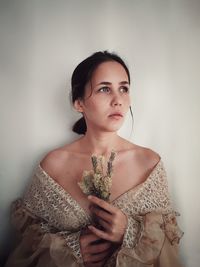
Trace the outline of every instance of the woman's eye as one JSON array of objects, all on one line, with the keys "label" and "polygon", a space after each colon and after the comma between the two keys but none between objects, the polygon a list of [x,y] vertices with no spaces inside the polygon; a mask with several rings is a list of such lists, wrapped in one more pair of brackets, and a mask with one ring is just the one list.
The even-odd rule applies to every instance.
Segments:
[{"label": "woman's eye", "polygon": [[[105,86],[101,88],[97,91],[107,92],[111,89],[110,88]],[[129,88],[125,86],[120,87],[120,90],[123,89],[123,91],[127,92],[125,93],[129,92]]]},{"label": "woman's eye", "polygon": [[120,87],[126,91],[124,92],[129,92],[129,88],[125,86]]},{"label": "woman's eye", "polygon": [[[97,91],[102,91],[103,90],[105,92],[107,92],[109,88],[110,87],[103,87],[101,88]],[[105,88],[107,90],[104,90]]]}]

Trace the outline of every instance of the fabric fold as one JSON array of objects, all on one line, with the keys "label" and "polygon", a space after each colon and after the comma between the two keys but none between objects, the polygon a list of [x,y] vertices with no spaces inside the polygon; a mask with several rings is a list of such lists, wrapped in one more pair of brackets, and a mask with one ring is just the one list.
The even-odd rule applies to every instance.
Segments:
[{"label": "fabric fold", "polygon": [[69,266],[82,266],[83,261],[80,249],[80,245],[79,241],[80,235],[80,231],[75,232],[65,231],[60,231],[54,227],[51,226],[46,222],[40,218],[29,212],[24,205],[22,199],[18,199],[12,203],[11,210],[11,219],[12,223],[18,232],[19,240],[19,244],[7,262],[6,267],[15,266],[20,266],[20,267],[32,265],[37,262],[37,266],[45,267],[42,264],[48,260],[50,262],[54,262],[56,266],[66,266],[66,261],[73,265]]},{"label": "fabric fold", "polygon": [[174,212],[168,214],[164,214],[163,217],[164,222],[163,223],[162,228],[164,231],[171,244],[171,245],[178,244],[179,244],[181,238],[183,237],[184,233],[180,228],[178,225],[176,217],[181,215],[180,214],[180,213],[176,211],[172,211]]},{"label": "fabric fold", "polygon": [[138,229],[139,233],[139,237],[137,242],[133,249],[127,248],[123,248],[120,252],[141,262],[147,264],[153,264],[153,263],[160,253],[164,240],[165,236],[163,231],[161,228],[162,222],[163,224],[162,215],[154,212],[151,212],[142,217],[142,219],[140,223],[140,228]]},{"label": "fabric fold", "polygon": [[[175,212],[168,214],[163,215],[162,213],[154,212],[150,212],[143,216],[136,216],[136,218],[129,219],[132,226],[134,225],[134,230],[128,225],[126,234],[124,235],[124,239],[121,248],[118,253],[117,258],[117,266],[123,266],[123,262],[128,256],[129,260],[132,258],[132,262],[138,262],[139,266],[153,265],[157,260],[162,253],[163,256],[163,252],[164,244],[168,247],[164,249],[168,251],[167,257],[171,258],[170,262],[174,264],[173,266],[180,266],[178,260],[177,249],[177,245],[184,233],[179,229],[175,216],[179,216],[179,213]],[[125,239],[130,239],[131,235],[132,243]],[[170,261],[166,258],[165,260]],[[128,236],[128,231],[130,231]],[[164,240],[167,238],[169,240]]]}]

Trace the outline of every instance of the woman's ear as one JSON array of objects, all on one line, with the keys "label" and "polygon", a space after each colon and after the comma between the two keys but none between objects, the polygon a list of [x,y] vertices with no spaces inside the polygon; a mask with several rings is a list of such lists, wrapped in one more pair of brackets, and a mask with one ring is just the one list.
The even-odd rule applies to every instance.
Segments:
[{"label": "woman's ear", "polygon": [[75,100],[74,104],[73,104],[75,109],[79,112],[81,112],[82,114],[83,110],[82,106],[83,106],[81,99],[80,101],[80,99],[76,99],[78,100]]}]

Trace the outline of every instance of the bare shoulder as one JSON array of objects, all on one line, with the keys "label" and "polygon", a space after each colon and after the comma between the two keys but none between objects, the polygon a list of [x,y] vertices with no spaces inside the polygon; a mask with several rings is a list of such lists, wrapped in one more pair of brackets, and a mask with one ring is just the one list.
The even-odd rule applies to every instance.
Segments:
[{"label": "bare shoulder", "polygon": [[147,169],[152,170],[155,166],[160,161],[161,157],[158,153],[150,148],[137,145],[135,145],[135,148],[133,150],[133,154],[132,154],[135,161],[137,161],[139,165],[141,164],[143,166],[147,166]]},{"label": "bare shoulder", "polygon": [[126,155],[130,160],[131,164],[135,164],[134,163],[139,166],[140,166],[141,169],[143,169],[145,165],[145,167],[150,170],[153,169],[156,164],[160,161],[161,157],[158,153],[150,148],[144,146],[138,145],[122,138],[121,137],[122,142],[124,145],[125,151],[127,151]]},{"label": "bare shoulder", "polygon": [[148,169],[153,169],[157,164],[160,161],[161,157],[158,153],[150,148],[146,147],[139,146],[138,148],[137,155],[138,159],[142,164],[143,165],[147,166]]},{"label": "bare shoulder", "polygon": [[65,147],[61,147],[63,148],[57,148],[47,153],[41,161],[40,164],[43,170],[56,180],[56,177],[59,177],[59,175],[62,171],[63,170],[63,166],[67,163],[69,158],[69,154],[67,148]]}]

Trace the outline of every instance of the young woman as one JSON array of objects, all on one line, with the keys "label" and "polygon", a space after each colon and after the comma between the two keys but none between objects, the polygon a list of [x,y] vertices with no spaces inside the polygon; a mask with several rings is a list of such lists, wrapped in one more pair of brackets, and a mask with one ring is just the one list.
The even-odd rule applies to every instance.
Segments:
[{"label": "young woman", "polygon": [[[73,131],[83,136],[73,142],[50,152],[44,157],[38,165],[30,185],[22,199],[15,200],[12,207],[12,216],[13,222],[21,234],[21,238],[18,245],[9,258],[6,267],[18,266],[23,267],[33,266],[42,267],[84,266],[89,267],[111,266],[142,267],[176,267],[181,266],[178,257],[178,245],[183,233],[177,224],[176,216],[181,215],[173,209],[170,199],[165,168],[160,155],[151,149],[134,144],[121,137],[117,133],[124,121],[126,115],[131,107],[129,70],[122,59],[118,55],[106,51],[94,53],[79,64],[74,71],[72,77],[72,102],[75,109],[82,114],[82,118],[75,123]],[[78,184],[82,176],[83,170],[91,170],[91,154],[102,155],[108,160],[112,149],[117,152],[114,164],[110,201],[105,201],[96,197],[88,197],[81,190]],[[94,213],[101,228],[93,224],[91,219]]]}]

